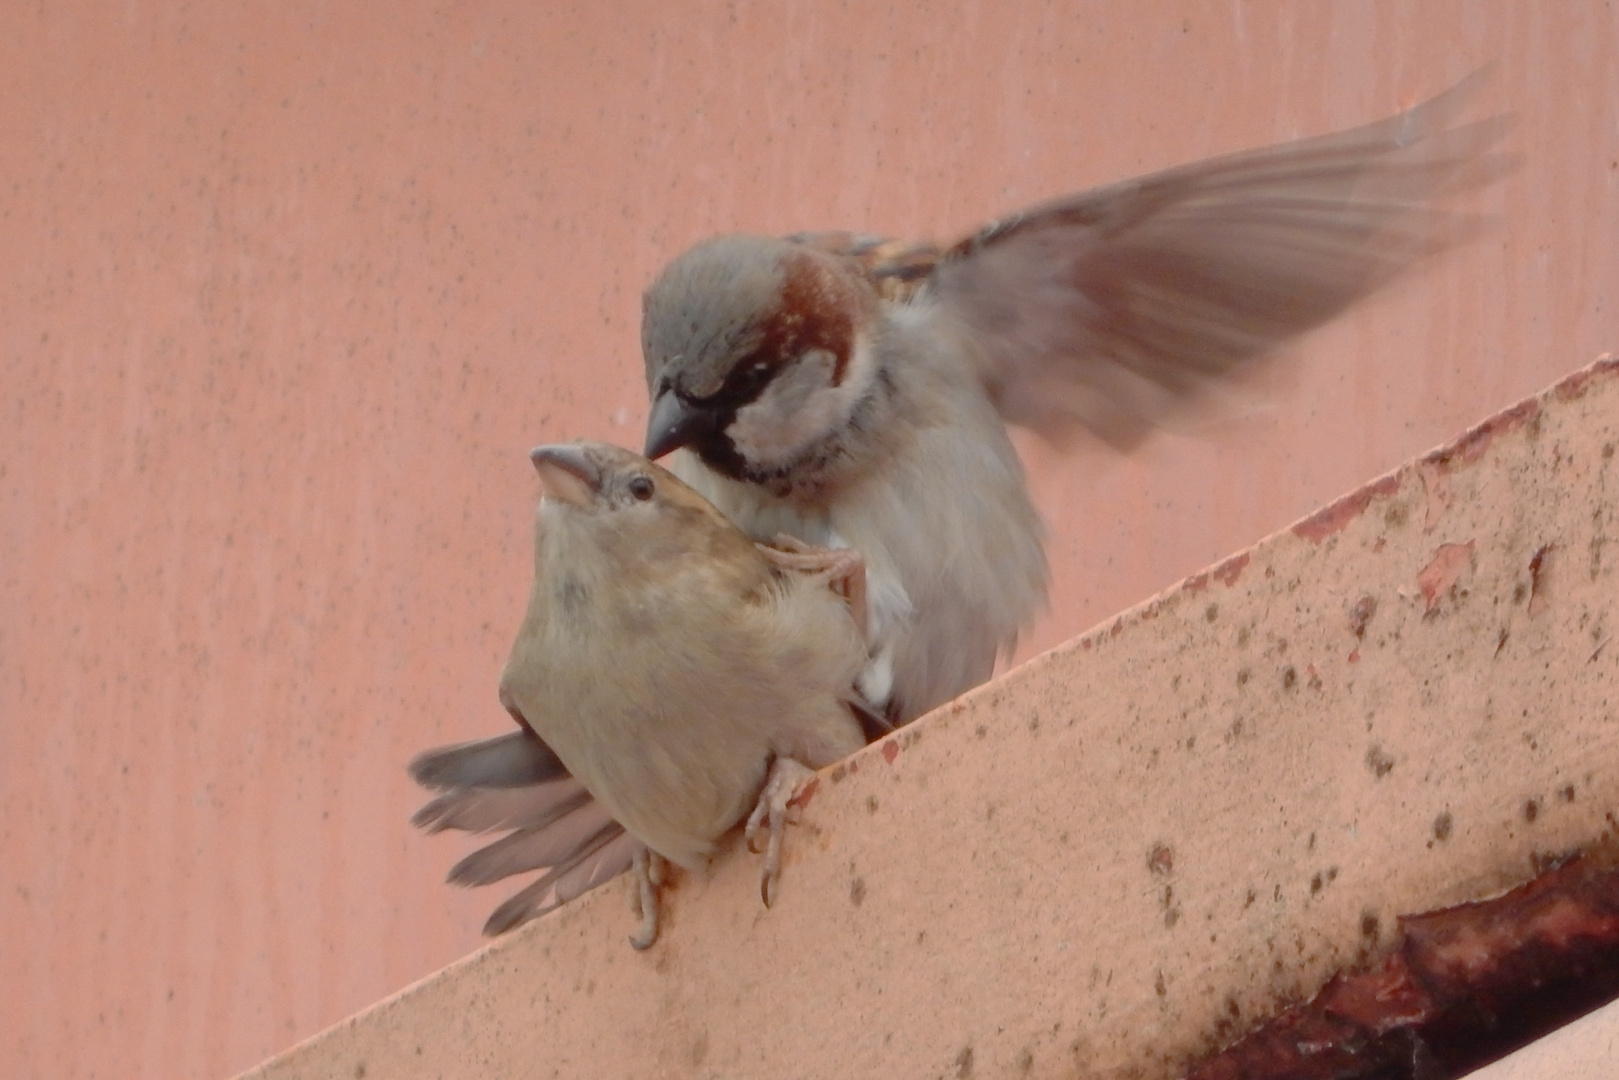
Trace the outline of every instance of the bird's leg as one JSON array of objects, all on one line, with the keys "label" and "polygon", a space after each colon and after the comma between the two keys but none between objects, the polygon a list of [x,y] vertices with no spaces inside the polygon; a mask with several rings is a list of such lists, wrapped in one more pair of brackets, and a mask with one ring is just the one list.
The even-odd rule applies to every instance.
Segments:
[{"label": "bird's leg", "polygon": [[747,821],[745,838],[750,850],[758,852],[756,842],[761,832],[768,830],[761,881],[761,895],[766,908],[773,904],[780,871],[780,856],[786,824],[798,820],[798,808],[793,802],[816,775],[813,771],[792,758],[778,757],[773,762],[757,804]]},{"label": "bird's leg", "polygon": [[857,550],[849,548],[829,548],[812,545],[785,533],[777,533],[770,543],[756,545],[769,561],[783,568],[824,575],[830,587],[847,601],[851,614],[863,638],[867,632],[866,569],[863,556]]},{"label": "bird's leg", "polygon": [[666,879],[667,863],[664,858],[644,846],[639,846],[633,858],[632,871],[635,887],[632,893],[632,908],[641,920],[641,924],[629,940],[634,949],[644,950],[652,945],[658,937],[660,908],[660,889]]}]

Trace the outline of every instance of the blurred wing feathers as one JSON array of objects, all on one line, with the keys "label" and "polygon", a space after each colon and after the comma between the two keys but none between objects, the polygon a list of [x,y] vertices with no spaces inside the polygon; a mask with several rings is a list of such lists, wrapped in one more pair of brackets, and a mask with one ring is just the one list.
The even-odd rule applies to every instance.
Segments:
[{"label": "blurred wing feathers", "polygon": [[988,227],[946,252],[932,278],[937,301],[979,345],[983,379],[1004,418],[1059,439],[1078,423],[1119,446],[1129,446],[1207,389],[1214,377],[1329,319],[1421,259],[1476,235],[1482,219],[1434,207],[1436,197],[1491,182],[1512,166],[1511,158],[1490,152],[1510,125],[1507,116],[1451,127],[1481,75],[1405,113],[1356,129],[1199,162],[1049,203]]}]

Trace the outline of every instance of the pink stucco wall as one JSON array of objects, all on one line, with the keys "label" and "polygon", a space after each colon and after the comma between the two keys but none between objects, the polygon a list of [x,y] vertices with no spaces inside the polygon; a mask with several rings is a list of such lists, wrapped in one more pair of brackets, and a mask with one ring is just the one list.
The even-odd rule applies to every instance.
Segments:
[{"label": "pink stucco wall", "polygon": [[13,6],[0,26],[0,860],[0,1075],[212,1077],[240,1069],[467,952],[497,897],[440,885],[457,844],[415,836],[404,822],[418,801],[402,764],[425,745],[504,729],[493,686],[525,599],[534,480],[522,453],[533,443],[584,435],[637,444],[644,415],[637,344],[638,292],[664,258],[714,231],[839,227],[947,235],[1041,197],[1204,155],[1375,119],[1497,60],[1491,103],[1517,112],[1522,170],[1481,204],[1501,219],[1493,236],[1304,343],[1276,383],[1277,407],[1199,439],[1163,438],[1133,460],[1030,454],[1053,542],[1057,595],[1028,649],[1052,645],[1619,344],[1619,15],[1608,3],[1372,2],[947,3],[918,9],[829,4],[233,3]]}]

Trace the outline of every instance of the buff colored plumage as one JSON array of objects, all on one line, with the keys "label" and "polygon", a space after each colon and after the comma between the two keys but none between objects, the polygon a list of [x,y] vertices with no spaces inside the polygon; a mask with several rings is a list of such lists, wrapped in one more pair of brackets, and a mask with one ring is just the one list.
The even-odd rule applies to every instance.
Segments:
[{"label": "buff colored plumage", "polygon": [[535,574],[528,609],[501,678],[499,698],[521,727],[515,734],[430,752],[413,763],[414,776],[441,793],[416,816],[425,828],[513,829],[510,835],[468,857],[451,873],[454,881],[476,885],[529,869],[547,872],[497,910],[485,930],[494,934],[544,911],[634,864],[641,875],[645,922],[636,942],[643,947],[655,936],[654,860],[636,859],[642,848],[689,869],[703,866],[724,834],[754,811],[749,830],[772,833],[764,880],[768,903],[788,802],[801,778],[863,746],[869,731],[853,684],[865,657],[859,557],[762,548],[674,475],[628,451],[595,442],[536,448],[532,457],[546,491],[536,514]]}]

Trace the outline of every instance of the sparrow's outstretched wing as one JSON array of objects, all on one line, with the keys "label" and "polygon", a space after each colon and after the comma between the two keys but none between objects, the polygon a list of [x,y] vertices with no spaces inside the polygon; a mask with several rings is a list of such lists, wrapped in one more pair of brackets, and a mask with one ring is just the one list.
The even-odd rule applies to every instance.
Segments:
[{"label": "sparrow's outstretched wing", "polygon": [[1494,149],[1511,122],[1506,116],[1456,124],[1485,73],[1480,74],[1397,116],[1350,130],[1203,161],[1059,199],[992,224],[943,253],[929,280],[933,297],[976,340],[986,386],[1003,418],[1058,440],[1081,424],[1116,446],[1127,447],[1201,395],[1216,377],[1335,316],[1421,259],[1475,236],[1481,218],[1436,207],[1435,200],[1497,179],[1514,162]]}]

